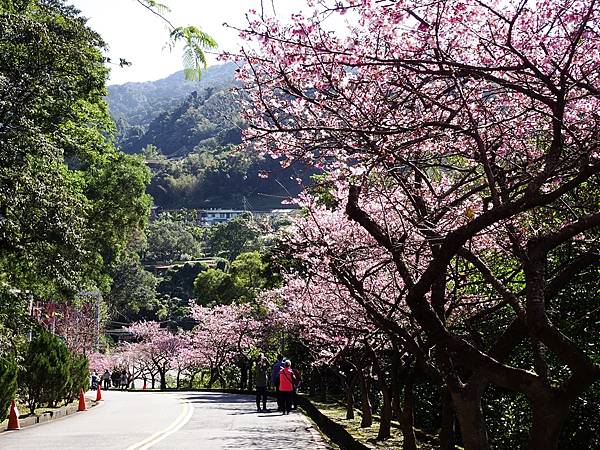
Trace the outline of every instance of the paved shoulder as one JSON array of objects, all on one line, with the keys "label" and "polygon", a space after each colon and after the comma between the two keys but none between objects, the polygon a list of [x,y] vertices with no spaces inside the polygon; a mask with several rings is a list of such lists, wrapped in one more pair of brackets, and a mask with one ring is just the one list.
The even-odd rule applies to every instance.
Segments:
[{"label": "paved shoulder", "polygon": [[124,449],[144,440],[173,423],[181,416],[184,406],[177,397],[160,393],[145,393],[106,391],[103,393],[104,403],[87,411],[46,423],[30,427],[17,431],[0,433],[0,449],[36,450],[103,449]]},{"label": "paved shoulder", "polygon": [[[276,411],[266,412],[257,412],[254,397],[250,396],[219,393],[192,392],[176,394],[193,404],[194,412],[188,423],[168,438],[152,447],[154,449],[252,449],[258,450],[295,449],[326,449],[319,435],[312,427],[309,421],[298,411],[285,416]],[[271,407],[276,410],[276,405],[272,401]]]},{"label": "paved shoulder", "polygon": [[[259,450],[296,449],[325,449],[320,436],[305,417],[299,412],[284,416],[277,412],[256,412],[254,397],[250,396],[216,393],[185,392],[173,393],[144,393],[108,391],[104,393],[105,403],[88,411],[54,421],[13,432],[0,433],[0,448],[25,450],[68,449],[102,450],[191,449],[254,449]],[[277,408],[273,401],[272,407]]]}]

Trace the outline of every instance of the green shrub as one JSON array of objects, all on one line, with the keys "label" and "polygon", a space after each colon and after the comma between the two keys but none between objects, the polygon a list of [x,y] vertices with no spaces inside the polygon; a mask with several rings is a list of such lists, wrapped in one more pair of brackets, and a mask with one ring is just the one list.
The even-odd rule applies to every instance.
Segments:
[{"label": "green shrub", "polygon": [[0,358],[0,423],[7,417],[10,403],[15,397],[17,389],[17,365],[12,361],[5,358]]},{"label": "green shrub", "polygon": [[27,404],[32,413],[41,405],[45,403],[53,408],[60,401],[68,397],[68,391],[70,384],[70,362],[69,351],[64,343],[57,337],[44,330],[39,333],[30,343],[20,376],[20,381]]},{"label": "green shrub", "polygon": [[69,402],[77,398],[81,389],[85,391],[89,389],[90,381],[90,376],[89,363],[86,357],[78,353],[70,352],[70,378],[66,401]]}]

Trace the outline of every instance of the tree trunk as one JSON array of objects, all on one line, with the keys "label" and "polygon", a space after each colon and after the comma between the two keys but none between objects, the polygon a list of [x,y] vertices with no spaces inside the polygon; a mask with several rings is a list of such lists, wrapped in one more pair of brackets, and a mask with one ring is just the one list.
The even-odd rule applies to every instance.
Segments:
[{"label": "tree trunk", "polygon": [[372,426],[373,419],[372,418],[372,408],[370,400],[369,383],[366,376],[362,374],[360,375],[361,389],[361,411],[362,413],[361,428],[368,428]]},{"label": "tree trunk", "polygon": [[559,400],[554,395],[548,401],[532,403],[533,417],[528,446],[528,450],[553,450],[558,448],[558,441],[563,424],[569,410],[569,403]]},{"label": "tree trunk", "polygon": [[163,391],[167,389],[166,380],[166,371],[162,370],[159,372],[160,380],[160,390]]},{"label": "tree trunk", "polygon": [[215,369],[211,367],[210,372],[210,376],[208,384],[208,388],[211,389],[216,381],[217,381],[217,374]]},{"label": "tree trunk", "polygon": [[155,389],[155,382],[156,382],[155,378],[155,374],[152,374],[151,377],[151,385],[152,389]]},{"label": "tree trunk", "polygon": [[328,385],[327,378],[324,370],[320,371],[320,390],[321,402],[326,403],[327,403],[328,399]]},{"label": "tree trunk", "polygon": [[176,381],[176,388],[179,389],[180,389],[180,381],[181,371],[182,370],[178,369]]},{"label": "tree trunk", "polygon": [[244,391],[247,387],[248,381],[248,369],[246,361],[242,361],[240,365],[240,389]]},{"label": "tree trunk", "polygon": [[440,392],[441,408],[441,426],[439,434],[440,450],[455,450],[454,425],[454,413],[452,405],[452,399],[447,388],[443,387]]},{"label": "tree trunk", "polygon": [[385,384],[385,380],[380,380],[380,389],[382,393],[383,400],[383,404],[381,410],[379,432],[378,430],[377,440],[384,440],[389,438],[390,436],[392,413],[392,403],[391,393]]},{"label": "tree trunk", "polygon": [[346,419],[351,420],[355,418],[354,409],[354,387],[355,383],[353,379],[350,379],[346,385]]},{"label": "tree trunk", "polygon": [[458,392],[451,392],[453,402],[460,427],[465,450],[490,450],[486,427],[481,404],[482,385],[467,385]]},{"label": "tree trunk", "polygon": [[400,357],[398,347],[394,344],[394,351],[392,357],[391,377],[392,397],[392,417],[400,421],[402,413],[401,398],[401,387],[403,383],[402,378],[402,371],[400,365]]},{"label": "tree trunk", "polygon": [[313,397],[316,393],[316,385],[315,374],[315,370],[311,370],[310,374],[309,391],[309,396]]},{"label": "tree trunk", "polygon": [[403,450],[417,450],[416,438],[414,430],[414,406],[413,383],[413,376],[411,373],[407,378],[404,388],[404,392],[403,407],[401,411],[399,411],[399,420],[401,429],[403,436]]}]

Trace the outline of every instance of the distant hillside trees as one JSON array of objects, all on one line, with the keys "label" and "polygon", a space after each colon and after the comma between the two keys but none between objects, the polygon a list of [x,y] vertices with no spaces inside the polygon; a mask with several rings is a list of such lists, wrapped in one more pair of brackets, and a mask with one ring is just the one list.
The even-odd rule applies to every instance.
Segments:
[{"label": "distant hillside trees", "polygon": [[243,154],[237,150],[245,125],[240,117],[239,95],[233,77],[234,65],[227,64],[207,68],[200,83],[185,82],[181,73],[156,82],[134,83],[109,87],[108,101],[117,124],[119,147],[126,153],[141,153],[150,163],[154,176],[148,191],[157,206],[166,209],[223,207],[241,209],[246,201],[255,209],[269,209],[281,207],[281,202],[297,195],[300,189],[297,179],[307,182],[310,174],[298,164],[283,169],[277,161],[248,153]]}]

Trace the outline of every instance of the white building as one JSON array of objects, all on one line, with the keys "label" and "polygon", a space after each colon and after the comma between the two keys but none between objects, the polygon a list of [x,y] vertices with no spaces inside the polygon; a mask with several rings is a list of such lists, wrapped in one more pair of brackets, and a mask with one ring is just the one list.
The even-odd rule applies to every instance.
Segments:
[{"label": "white building", "polygon": [[244,214],[251,214],[255,217],[269,215],[280,215],[293,213],[297,211],[293,209],[260,210],[251,211],[247,210],[220,209],[204,209],[198,211],[198,221],[201,226],[209,226],[230,221],[231,220]]}]

